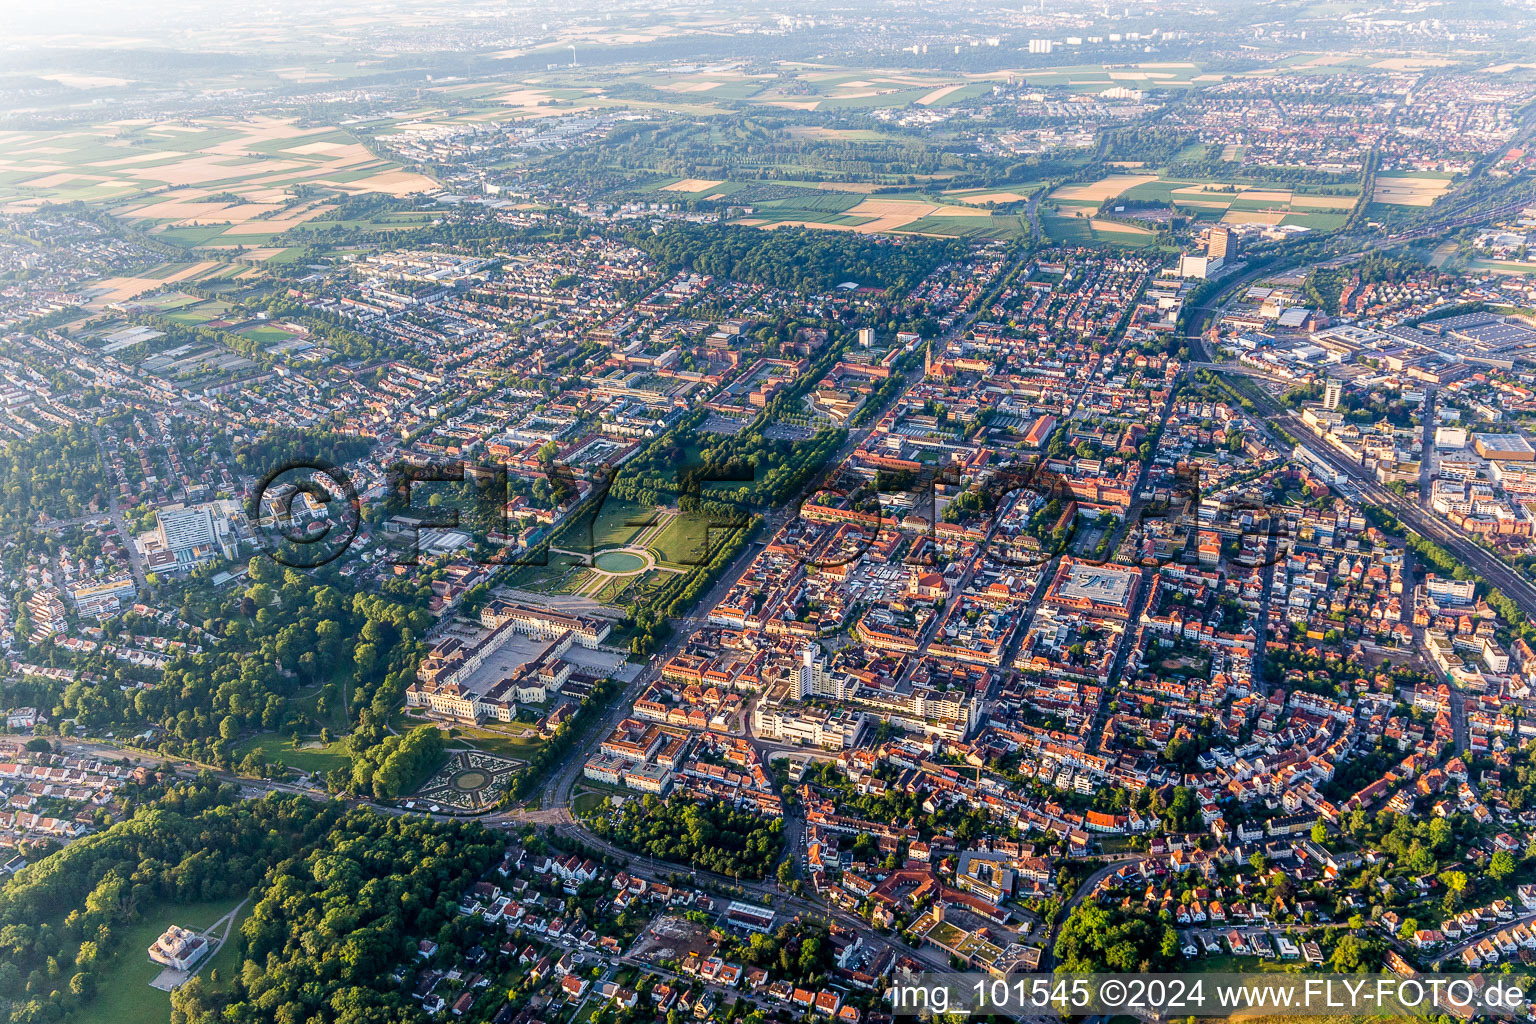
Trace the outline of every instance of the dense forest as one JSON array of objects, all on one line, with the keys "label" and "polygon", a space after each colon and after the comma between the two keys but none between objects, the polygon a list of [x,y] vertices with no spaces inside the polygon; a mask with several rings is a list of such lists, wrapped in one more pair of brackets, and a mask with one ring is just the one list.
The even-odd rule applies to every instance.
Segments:
[{"label": "dense forest", "polygon": [[94,999],[110,999],[115,994],[96,991],[96,967],[123,956],[143,957],[143,949],[121,949],[122,930],[161,908],[186,903],[228,900],[232,907],[276,864],[285,863],[322,840],[341,815],[341,808],[294,796],[275,794],[257,801],[240,800],[235,788],[202,781],[174,786],[152,807],[20,870],[0,891],[0,1006],[9,1003],[11,1024],[52,1021]]},{"label": "dense forest", "polygon": [[664,801],[649,795],[640,800],[631,800],[611,816],[601,812],[588,821],[594,832],[620,846],[650,856],[736,877],[754,879],[765,877],[778,857],[782,843],[782,821],[765,819],[718,804],[697,803],[680,797]]},{"label": "dense forest", "polygon": [[263,435],[261,439],[239,449],[235,456],[235,467],[238,472],[254,476],[261,476],[283,467],[306,464],[318,459],[340,466],[370,452],[373,442],[360,436],[322,429],[277,427]]},{"label": "dense forest", "polygon": [[488,869],[503,848],[502,840],[476,823],[441,823],[414,817],[389,817],[361,808],[343,816],[319,844],[301,858],[288,858],[275,866],[240,933],[245,946],[243,967],[226,992],[216,992],[195,981],[173,995],[173,1024],[250,1024],[275,1021],[315,1024],[370,1024],[416,1018],[408,994],[391,980],[390,973],[413,955],[417,939],[434,937],[454,919],[457,897]]},{"label": "dense forest", "polygon": [[[373,741],[383,741],[382,723],[399,704],[422,653],[422,638],[431,620],[421,608],[389,597],[342,590],[340,579],[327,573],[285,569],[266,557],[254,557],[242,588],[218,591],[194,582],[181,592],[175,609],[183,621],[201,629],[201,650],[190,649],[174,658],[161,676],[140,687],[91,684],[83,677],[62,687],[45,703],[54,718],[76,718],[81,730],[93,734],[114,731],[136,734],[147,731],[146,746],[214,764],[235,767],[231,745],[253,731],[312,733],[339,715]],[[75,663],[109,681],[132,681],[131,667],[102,652]],[[260,758],[253,753],[238,765],[244,771],[260,771]],[[58,660],[60,653],[51,649],[41,657]]]},{"label": "dense forest", "polygon": [[825,292],[848,280],[875,288],[905,291],[924,278],[938,263],[964,254],[964,242],[927,239],[893,239],[855,233],[792,228],[763,231],[754,228],[673,223],[653,233],[633,232],[626,240],[651,254],[662,266],[674,270],[688,268],[700,273],[800,292]]},{"label": "dense forest", "polygon": [[377,742],[358,742],[369,734],[363,729],[356,730],[347,740],[352,757],[351,779],[331,779],[332,788],[381,799],[395,798],[414,791],[437,767],[443,756],[443,732],[433,725],[421,725],[402,735],[380,733]]},{"label": "dense forest", "polygon": [[[550,155],[534,165],[543,179],[590,187],[638,186],[659,174],[734,179],[773,179],[783,176],[782,168],[793,166],[795,179],[810,181],[869,181],[888,186],[917,184],[939,175],[958,187],[1000,182],[1018,174],[1023,159],[982,154],[969,147],[934,145],[932,137],[847,111],[841,112],[835,122],[869,132],[861,138],[845,134],[818,136],[795,130],[805,127],[806,114],[788,118],[770,108],[760,108],[706,125],[693,121],[634,122],[616,127],[599,147],[579,147]],[[612,84],[613,94],[630,99],[666,103],[675,97],[646,83],[630,81]],[[785,87],[795,88],[794,72],[785,72]],[[1035,156],[1031,166],[1047,163],[1050,158]]]},{"label": "dense forest", "polygon": [[781,926],[771,934],[754,934],[737,944],[732,957],[769,970],[774,976],[809,986],[819,985],[829,977],[835,965],[835,951],[827,926],[820,921],[811,919],[804,921],[796,920]]},{"label": "dense forest", "polygon": [[1062,927],[1053,950],[1063,971],[1088,973],[1099,972],[1142,973],[1169,970],[1179,959],[1178,935],[1169,921],[1100,904],[1090,900],[1076,907]]},{"label": "dense forest", "polygon": [[[627,463],[610,488],[610,496],[648,506],[682,498],[735,502],[744,506],[776,507],[797,498],[796,489],[838,448],[845,436],[841,431],[825,427],[810,438],[795,441],[765,437],[761,429],[750,428],[734,435],[700,435],[684,427],[674,430]],[[739,511],[729,521],[741,519]]]},{"label": "dense forest", "polygon": [[0,530],[10,531],[37,522],[40,515],[68,519],[106,509],[108,480],[100,461],[97,448],[86,426],[70,425],[6,444],[0,450]]}]

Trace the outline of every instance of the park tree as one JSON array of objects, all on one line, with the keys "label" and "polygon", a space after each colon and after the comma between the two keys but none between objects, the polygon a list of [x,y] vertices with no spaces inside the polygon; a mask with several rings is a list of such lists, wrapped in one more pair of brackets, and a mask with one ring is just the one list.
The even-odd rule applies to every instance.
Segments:
[{"label": "park tree", "polygon": [[1508,850],[1499,850],[1491,857],[1488,866],[1488,874],[1495,882],[1500,882],[1509,877],[1514,872],[1516,865],[1513,857]]}]

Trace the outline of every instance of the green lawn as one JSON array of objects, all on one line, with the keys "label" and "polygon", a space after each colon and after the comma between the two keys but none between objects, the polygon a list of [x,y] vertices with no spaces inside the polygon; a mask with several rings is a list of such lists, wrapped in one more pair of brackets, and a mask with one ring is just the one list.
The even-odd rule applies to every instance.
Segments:
[{"label": "green lawn", "polygon": [[1332,231],[1342,228],[1348,217],[1348,211],[1316,212],[1289,213],[1281,221],[1282,225],[1298,225],[1321,231]]},{"label": "green lawn", "polygon": [[192,326],[200,325],[215,317],[210,314],[206,315],[195,310],[180,310],[166,315],[168,319],[180,324]]},{"label": "green lawn", "polygon": [[[509,586],[542,594],[572,594],[591,581],[588,571],[577,556],[558,553],[550,553],[546,564],[529,564],[517,569],[507,580]],[[556,546],[561,546],[557,540]]]},{"label": "green lawn", "polygon": [[146,301],[146,305],[162,313],[171,310],[181,309],[200,304],[204,301],[196,297],[177,292],[162,295]]},{"label": "green lawn", "polygon": [[[159,904],[146,909],[140,922],[116,932],[113,952],[100,959],[95,977],[97,995],[71,1017],[73,1024],[165,1024],[170,1015],[170,995],[149,986],[162,969],[148,959],[147,949],[170,924],[204,930],[238,903],[237,899],[205,903]],[[215,955],[214,962],[222,963],[227,955],[233,960],[233,933],[231,943]]]},{"label": "green lawn", "polygon": [[[591,542],[593,551],[628,545],[650,524],[654,523],[659,515],[654,508],[619,498],[608,497],[604,502],[591,526]],[[582,550],[574,545],[560,544],[573,550]],[[586,540],[585,535],[574,539]]]},{"label": "green lawn", "polygon": [[458,726],[455,730],[459,735],[448,742],[456,742],[462,746],[472,746],[485,752],[527,762],[545,741],[539,735],[535,727],[526,723],[499,723],[493,726],[481,727]]},{"label": "green lawn", "polygon": [[[351,685],[353,667],[349,654],[342,665],[338,666],[328,683],[312,685],[301,690],[290,701],[323,725],[329,727],[334,736],[342,736],[350,730],[343,703],[344,688]],[[322,715],[319,709],[319,697],[326,695],[326,712]]]},{"label": "green lawn", "polygon": [[723,525],[710,530],[710,517],[686,513],[676,516],[647,546],[659,563],[689,570],[708,561],[709,553],[723,544],[731,531]]},{"label": "green lawn", "polygon": [[1468,262],[1469,269],[1486,270],[1513,274],[1526,275],[1536,273],[1536,262],[1509,260],[1500,261],[1487,259],[1473,259]]},{"label": "green lawn", "polygon": [[293,332],[277,326],[260,326],[246,329],[240,332],[244,336],[260,342],[281,342],[286,341],[297,336]]},{"label": "green lawn", "polygon": [[350,766],[350,759],[343,739],[334,740],[329,746],[294,748],[290,736],[273,733],[260,733],[236,744],[232,750],[232,756],[238,761],[251,751],[259,751],[268,762],[280,761],[290,768],[295,768],[310,774],[319,773],[324,774],[335,768]]},{"label": "green lawn", "polygon": [[[650,593],[676,575],[657,568],[640,576],[618,577],[610,580],[590,595],[596,600],[606,604],[627,604]],[[609,641],[616,646],[623,646],[616,640]]]},{"label": "green lawn", "polygon": [[[332,742],[326,746],[296,748],[289,733],[259,733],[235,744],[230,751],[237,762],[253,751],[259,751],[267,762],[282,761],[286,766],[307,773],[326,773],[335,768],[350,767],[350,757],[345,748],[345,738],[350,729],[343,702],[344,689],[351,684],[353,667],[349,654],[334,670],[329,680],[315,683],[300,690],[290,699],[293,706],[300,708],[321,725],[330,729],[333,736]],[[320,713],[318,703],[322,694],[327,696],[325,715]],[[304,743],[317,742],[319,732],[302,737]]]},{"label": "green lawn", "polygon": [[541,588],[543,592],[551,594],[568,595],[574,594],[581,590],[592,581],[590,571],[584,568],[576,568],[574,572],[568,571],[553,581]]},{"label": "green lawn", "polygon": [[[1193,962],[1193,970],[1200,973],[1283,973],[1295,968],[1299,970],[1309,967],[1304,960],[1299,958],[1292,960],[1264,959],[1254,956],[1234,956],[1226,954],[1196,958]],[[1299,948],[1301,942],[1295,941]]]},{"label": "green lawn", "polygon": [[[200,975],[204,983],[220,991],[227,989],[232,979],[237,976],[242,964],[239,954],[241,947],[239,933],[242,925],[255,906],[255,900],[246,903],[236,915],[228,940],[208,962]],[[216,972],[219,979],[216,984],[212,983],[212,976]]]},{"label": "green lawn", "polygon": [[589,814],[602,806],[609,796],[610,792],[584,791],[574,796],[571,802],[572,813],[579,817]]}]

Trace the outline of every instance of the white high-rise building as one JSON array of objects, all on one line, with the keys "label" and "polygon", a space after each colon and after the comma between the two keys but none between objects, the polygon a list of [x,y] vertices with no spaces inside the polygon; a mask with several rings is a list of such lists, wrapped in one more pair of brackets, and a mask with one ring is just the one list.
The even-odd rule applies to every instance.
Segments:
[{"label": "white high-rise building", "polygon": [[1340,404],[1343,388],[1342,381],[1336,378],[1328,378],[1325,383],[1325,390],[1323,403],[1325,410],[1336,410]]},{"label": "white high-rise building", "polygon": [[845,699],[851,694],[853,687],[848,676],[827,672],[824,660],[818,657],[818,649],[813,645],[807,645],[802,654],[802,664],[798,675],[797,698],[804,699],[811,696]]},{"label": "white high-rise building", "polygon": [[1178,266],[1177,273],[1179,277],[1188,278],[1206,279],[1211,269],[1209,256],[1190,253],[1181,254]]},{"label": "white high-rise building", "polygon": [[231,520],[239,515],[238,506],[233,500],[225,499],[193,505],[174,504],[158,508],[156,527],[151,533],[141,536],[138,541],[151,569],[187,569],[220,556],[233,559],[239,555],[239,545]]},{"label": "white high-rise building", "polygon": [[162,547],[176,555],[178,563],[203,560],[210,555],[216,540],[215,527],[211,508],[207,504],[188,507],[164,507],[157,511],[157,533]]}]

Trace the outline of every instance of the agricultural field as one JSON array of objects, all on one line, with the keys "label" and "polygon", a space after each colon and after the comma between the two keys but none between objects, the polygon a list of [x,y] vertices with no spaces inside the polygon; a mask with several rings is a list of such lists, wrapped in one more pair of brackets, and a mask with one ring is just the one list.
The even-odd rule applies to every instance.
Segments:
[{"label": "agricultural field", "polygon": [[178,283],[195,284],[206,286],[216,282],[238,278],[252,269],[246,266],[213,260],[198,260],[194,262],[169,262],[134,276],[119,276],[103,279],[93,286],[90,308],[99,309],[110,303],[127,301],[145,293]]},{"label": "agricultural field", "polygon": [[1429,207],[1451,187],[1452,179],[1447,175],[1423,174],[1383,173],[1376,176],[1372,202],[1385,205],[1411,207]]},{"label": "agricultural field", "polygon": [[1082,64],[1029,70],[1026,75],[1030,84],[1038,86],[1065,86],[1075,91],[1096,92],[1116,86],[1131,88],[1185,88],[1222,81],[1223,75],[1204,72],[1198,64],[1186,61],[1154,62],[1125,65]]},{"label": "agricultural field", "polygon": [[1050,201],[1059,204],[1096,208],[1109,200],[1120,196],[1135,187],[1156,182],[1159,177],[1155,174],[1116,174],[1088,183],[1076,183],[1059,186],[1050,195]]},{"label": "agricultural field", "polygon": [[44,203],[83,201],[102,205],[140,229],[181,246],[225,250],[265,246],[277,235],[300,225],[321,222],[335,206],[319,198],[299,199],[294,190],[304,187],[348,194],[376,192],[399,196],[439,189],[436,181],[378,157],[349,132],[328,126],[304,127],[289,119],[260,115],[246,119],[212,118],[193,121],[120,121],[69,131],[0,131],[0,210],[15,212],[34,209]]},{"label": "agricultural field", "polygon": [[839,69],[813,65],[785,64],[780,73],[749,74],[718,70],[686,75],[650,75],[645,81],[662,90],[697,98],[742,101],[801,111],[880,108],[910,105],[935,106],[981,95],[991,87],[987,82],[964,75],[922,71],[888,71],[865,69]]},{"label": "agricultural field", "polygon": [[733,220],[738,225],[771,228],[788,226],[873,233],[888,232],[953,237],[963,236],[1005,238],[1027,233],[1028,224],[1015,214],[995,212],[990,206],[1027,202],[1032,186],[1024,185],[1015,190],[977,189],[955,191],[899,190],[875,192],[883,186],[870,182],[733,181],[667,178],[653,187],[658,199],[668,192],[678,198],[719,201],[750,208],[750,212]]},{"label": "agricultural field", "polygon": [[[650,75],[644,80],[658,88],[696,99],[731,100],[801,111],[868,110],[908,106],[939,107],[986,95],[995,83],[1006,80],[1010,72],[963,72],[916,69],[840,68],[819,64],[783,62],[776,73],[750,74],[714,70],[679,76]],[[1101,64],[1068,65],[1028,70],[1028,79],[1033,85],[1066,87],[1075,91],[1096,92],[1115,86],[1181,88],[1221,79],[1190,62],[1150,62],[1141,64],[1108,66]]]},{"label": "agricultural field", "polygon": [[956,189],[943,191],[942,196],[947,201],[977,206],[1006,206],[1019,203],[1025,203],[1045,185],[1041,182],[1028,182],[1009,185],[1006,189]]},{"label": "agricultural field", "polygon": [[[1028,234],[1029,227],[1023,207],[1045,184],[1033,181],[1002,189],[886,189],[873,182],[740,181],[664,178],[652,186],[654,193],[695,200],[723,201],[751,209],[733,220],[740,225],[768,228],[789,226],[874,233],[901,233],[951,237],[1010,238]],[[1167,205],[1190,217],[1223,223],[1302,227],[1323,232],[1341,227],[1358,201],[1358,190],[1348,186],[1318,186],[1193,180],[1168,177],[1156,172],[1129,168],[1096,180],[1058,185],[1043,199],[1043,225],[1055,240],[1149,245],[1157,233],[1153,229],[1099,216],[1114,199],[1126,200],[1133,206]]]},{"label": "agricultural field", "polygon": [[1293,186],[1282,184],[1185,180],[1150,173],[1142,174],[1128,173],[1107,176],[1095,182],[1066,184],[1055,189],[1045,201],[1055,215],[1052,220],[1098,212],[1113,200],[1124,200],[1133,210],[1136,205],[1169,205],[1188,216],[1229,224],[1260,224],[1270,226],[1298,226],[1325,232],[1342,226],[1358,200],[1358,190],[1348,186]]},{"label": "agricultural field", "polygon": [[1048,213],[1042,217],[1042,225],[1045,232],[1053,241],[1086,244],[1094,243],[1138,247],[1154,244],[1156,237],[1156,232],[1141,226],[1090,216],[1084,211],[1066,214]]},{"label": "agricultural field", "polygon": [[920,198],[899,198],[871,197],[863,200],[841,212],[831,212],[814,206],[774,205],[736,222],[744,226],[775,227],[791,226],[855,231],[862,233],[893,232],[947,234],[967,234],[968,230],[936,230],[931,222],[926,230],[915,225],[931,218],[942,218],[945,222],[964,221],[963,228],[985,229],[992,215],[989,211],[969,206],[932,203]]}]

